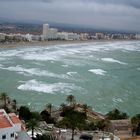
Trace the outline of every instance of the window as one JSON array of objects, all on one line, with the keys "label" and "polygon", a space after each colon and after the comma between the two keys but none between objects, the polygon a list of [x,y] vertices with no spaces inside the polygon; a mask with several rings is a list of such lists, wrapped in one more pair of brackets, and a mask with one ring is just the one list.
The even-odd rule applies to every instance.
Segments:
[{"label": "window", "polygon": [[2,135],[2,139],[6,139],[6,135]]},{"label": "window", "polygon": [[14,133],[11,133],[11,137],[14,137]]}]

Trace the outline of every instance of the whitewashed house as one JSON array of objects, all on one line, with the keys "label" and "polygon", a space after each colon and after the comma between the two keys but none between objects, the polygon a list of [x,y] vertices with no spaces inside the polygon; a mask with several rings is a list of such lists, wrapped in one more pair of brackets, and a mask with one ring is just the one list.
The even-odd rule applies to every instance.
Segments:
[{"label": "whitewashed house", "polygon": [[0,109],[0,140],[16,140],[18,136],[17,135],[18,133],[24,130],[24,127],[23,129],[22,124],[18,117],[17,117],[15,113],[13,113],[7,114],[4,109]]}]

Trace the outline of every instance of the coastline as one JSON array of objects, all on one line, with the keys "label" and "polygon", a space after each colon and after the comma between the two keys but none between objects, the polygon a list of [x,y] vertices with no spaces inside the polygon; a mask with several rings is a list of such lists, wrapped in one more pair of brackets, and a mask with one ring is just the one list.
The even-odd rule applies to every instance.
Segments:
[{"label": "coastline", "polygon": [[72,41],[74,40],[70,41],[59,40],[57,41],[40,41],[24,42],[19,42],[5,43],[1,44],[0,42],[0,48],[6,48],[17,47],[21,46],[19,47],[24,47],[39,46],[45,47],[57,45],[74,44],[87,43],[92,43],[99,42],[103,43],[104,42],[114,42],[123,41],[121,42],[126,41],[139,41],[137,40],[78,40]]}]

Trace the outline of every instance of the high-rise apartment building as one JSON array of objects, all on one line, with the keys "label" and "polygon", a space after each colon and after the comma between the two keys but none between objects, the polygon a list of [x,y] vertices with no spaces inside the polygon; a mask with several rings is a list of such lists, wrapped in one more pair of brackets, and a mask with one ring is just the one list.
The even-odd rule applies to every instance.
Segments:
[{"label": "high-rise apartment building", "polygon": [[47,40],[48,39],[49,31],[49,24],[43,24],[43,36],[44,40]]}]

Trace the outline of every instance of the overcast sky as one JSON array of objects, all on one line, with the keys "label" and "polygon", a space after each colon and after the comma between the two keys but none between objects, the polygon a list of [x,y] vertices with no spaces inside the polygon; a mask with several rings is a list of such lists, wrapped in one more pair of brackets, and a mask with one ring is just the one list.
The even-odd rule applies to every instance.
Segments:
[{"label": "overcast sky", "polygon": [[27,22],[33,20],[44,22],[50,21],[51,22],[62,23],[75,24],[87,26],[95,28],[102,28],[120,30],[136,31],[140,32],[140,0],[0,0],[0,18],[10,19],[15,20],[21,21],[25,21]]}]

